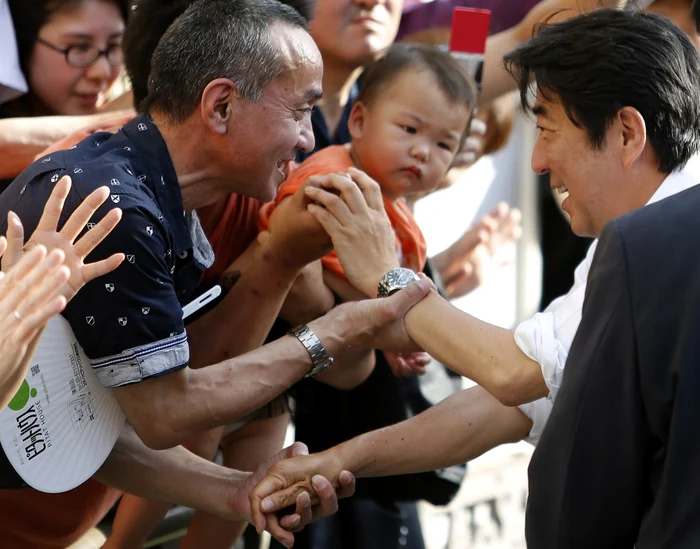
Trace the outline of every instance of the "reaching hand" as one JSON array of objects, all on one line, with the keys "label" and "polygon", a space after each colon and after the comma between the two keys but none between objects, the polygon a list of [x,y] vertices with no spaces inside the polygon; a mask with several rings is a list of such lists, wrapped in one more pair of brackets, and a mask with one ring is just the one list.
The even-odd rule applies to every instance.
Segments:
[{"label": "reaching hand", "polygon": [[268,223],[269,236],[265,243],[275,255],[281,259],[283,263],[295,268],[299,269],[331,252],[333,245],[331,239],[324,229],[307,209],[310,201],[305,192],[306,187],[317,185],[316,178],[311,177],[292,195],[282,200],[271,214]]},{"label": "reaching hand", "polygon": [[[311,495],[317,500],[321,493],[327,493],[331,486],[340,486],[344,493],[338,497],[351,496],[354,491],[354,477],[349,471],[345,471],[333,454],[326,452],[309,456],[307,453],[279,461],[269,468],[250,493],[249,497],[254,526],[261,532],[262,527],[276,521],[275,513],[297,503],[300,498],[307,498]],[[331,514],[337,511],[337,500],[333,506],[326,506],[325,515]]]},{"label": "reaching hand", "polygon": [[521,215],[518,209],[510,209],[506,203],[500,203],[496,208],[468,230],[458,241],[432,259],[434,265],[440,274],[448,297],[452,299],[463,296],[482,284],[488,273],[491,269],[502,266],[508,262],[502,259],[502,253],[505,246],[518,240],[521,236],[520,219]]},{"label": "reaching hand", "polygon": [[410,377],[414,375],[424,375],[426,372],[426,367],[431,363],[432,359],[428,353],[424,352],[401,353],[391,352],[384,352],[385,358],[393,374],[397,377]]},{"label": "reaching hand", "polygon": [[[338,506],[336,500],[353,495],[355,487],[355,478],[347,471],[342,475],[335,475],[333,484],[324,478],[318,478],[312,487],[306,490],[300,490],[290,501],[289,506],[295,505],[295,513],[280,518],[275,514],[264,514],[258,498],[253,494],[259,494],[258,484],[270,474],[270,470],[280,463],[299,456],[308,456],[308,448],[303,444],[298,442],[283,450],[259,466],[256,472],[251,474],[237,492],[232,505],[239,510],[240,515],[253,524],[259,532],[266,530],[286,547],[291,547],[294,540],[293,532],[299,531],[309,523],[319,518],[336,513]],[[281,511],[283,506],[274,511]],[[336,491],[332,484],[338,487]]]},{"label": "reaching hand", "polygon": [[13,222],[16,231],[8,235],[7,250],[2,260],[2,271],[8,271],[18,262],[27,251],[38,245],[42,245],[48,250],[62,250],[65,256],[65,265],[70,269],[70,277],[61,289],[61,293],[68,301],[88,282],[117,268],[124,259],[124,254],[115,254],[104,260],[89,264],[84,263],[85,257],[110,234],[121,218],[121,210],[116,208],[112,210],[77,242],[75,240],[93,215],[109,196],[109,189],[103,186],[91,193],[71,215],[59,232],[57,228],[65,200],[70,190],[71,184],[70,177],[64,176],[56,185],[47,202],[43,214],[35,231],[24,246],[24,231],[19,221]]},{"label": "reaching hand", "polygon": [[369,297],[377,296],[378,282],[385,273],[393,268],[400,267],[395,248],[395,234],[385,211],[380,187],[375,181],[361,171],[350,167],[349,176],[339,175],[326,176],[320,180],[320,187],[306,187],[306,195],[314,201],[308,207],[309,211],[318,221],[332,238],[334,248],[349,282]]},{"label": "reaching hand", "polygon": [[330,311],[323,317],[309,323],[309,327],[323,340],[329,326],[340,331],[339,335],[345,345],[406,353],[422,350],[411,339],[406,332],[403,320],[406,313],[429,293],[433,287],[429,279],[423,278],[389,297],[369,299],[341,304]]},{"label": "reaching hand", "polygon": [[[64,255],[62,251],[55,250],[48,254],[44,246],[38,246],[22,256],[7,273],[0,273],[0,388],[0,409],[4,408],[16,392],[25,376],[34,350],[34,342],[52,316],[62,311],[67,302],[58,292],[68,278],[69,270],[63,265]],[[17,216],[11,213],[8,217],[8,236],[13,239],[22,226]],[[6,241],[4,237],[0,237],[0,256],[6,250]]]}]

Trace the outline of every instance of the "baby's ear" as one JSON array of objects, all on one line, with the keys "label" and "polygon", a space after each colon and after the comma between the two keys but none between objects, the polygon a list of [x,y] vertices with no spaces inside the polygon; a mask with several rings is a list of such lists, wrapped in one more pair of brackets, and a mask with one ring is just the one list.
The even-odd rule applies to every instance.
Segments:
[{"label": "baby's ear", "polygon": [[367,116],[367,107],[360,101],[356,101],[352,109],[348,119],[348,129],[353,140],[358,139],[363,137]]}]

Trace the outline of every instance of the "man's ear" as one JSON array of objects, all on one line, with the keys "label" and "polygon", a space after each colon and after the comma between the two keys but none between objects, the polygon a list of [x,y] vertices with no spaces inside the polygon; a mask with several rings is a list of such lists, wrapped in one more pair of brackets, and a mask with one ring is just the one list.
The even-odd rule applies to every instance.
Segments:
[{"label": "man's ear", "polygon": [[201,116],[204,121],[215,133],[223,135],[227,133],[233,114],[234,105],[241,99],[241,97],[235,85],[231,80],[223,78],[219,78],[210,82],[204,89],[200,103]]},{"label": "man's ear", "polygon": [[365,128],[367,116],[367,107],[360,101],[356,101],[354,104],[348,119],[348,128],[352,139],[362,138],[365,132]]},{"label": "man's ear", "polygon": [[646,131],[646,125],[644,119],[637,109],[627,106],[619,110],[617,114],[620,130],[619,137],[622,153],[623,168],[629,168],[642,154],[646,145],[647,136]]}]

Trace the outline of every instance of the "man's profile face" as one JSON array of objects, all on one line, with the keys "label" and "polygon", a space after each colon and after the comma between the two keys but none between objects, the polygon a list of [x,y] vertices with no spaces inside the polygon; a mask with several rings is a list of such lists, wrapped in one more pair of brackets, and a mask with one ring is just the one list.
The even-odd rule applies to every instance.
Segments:
[{"label": "man's profile face", "polygon": [[615,181],[619,174],[617,168],[620,164],[615,162],[606,140],[602,150],[593,149],[585,130],[574,125],[559,102],[546,100],[539,92],[533,108],[536,119],[538,135],[532,152],[531,162],[532,170],[539,174],[550,173],[550,187],[556,192],[564,196],[561,208],[571,217],[571,229],[576,235],[597,237],[605,224],[613,217],[608,213],[614,210]]},{"label": "man's profile face", "polygon": [[321,95],[323,67],[320,53],[313,40],[304,29],[278,24],[271,27],[270,34],[288,69],[279,77],[267,85],[261,99],[255,102],[247,101],[236,120],[232,120],[235,145],[231,153],[232,171],[239,183],[235,191],[265,201],[275,198],[277,188],[286,178],[298,151],[311,152],[315,144],[311,122],[311,109]]},{"label": "man's profile face", "polygon": [[397,33],[404,0],[317,0],[314,18],[310,24],[310,30],[327,64],[343,64],[353,69],[371,62],[378,54],[393,43]]}]

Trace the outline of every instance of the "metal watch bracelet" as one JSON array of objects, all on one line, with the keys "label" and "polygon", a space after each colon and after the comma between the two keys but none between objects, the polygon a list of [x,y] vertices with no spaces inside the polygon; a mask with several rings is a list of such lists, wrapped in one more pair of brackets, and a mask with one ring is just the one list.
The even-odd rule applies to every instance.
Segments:
[{"label": "metal watch bracelet", "polygon": [[313,331],[307,325],[301,325],[288,331],[288,334],[296,337],[306,349],[312,360],[312,368],[305,376],[305,378],[313,377],[329,368],[333,363],[333,358],[329,356],[323,345]]}]

